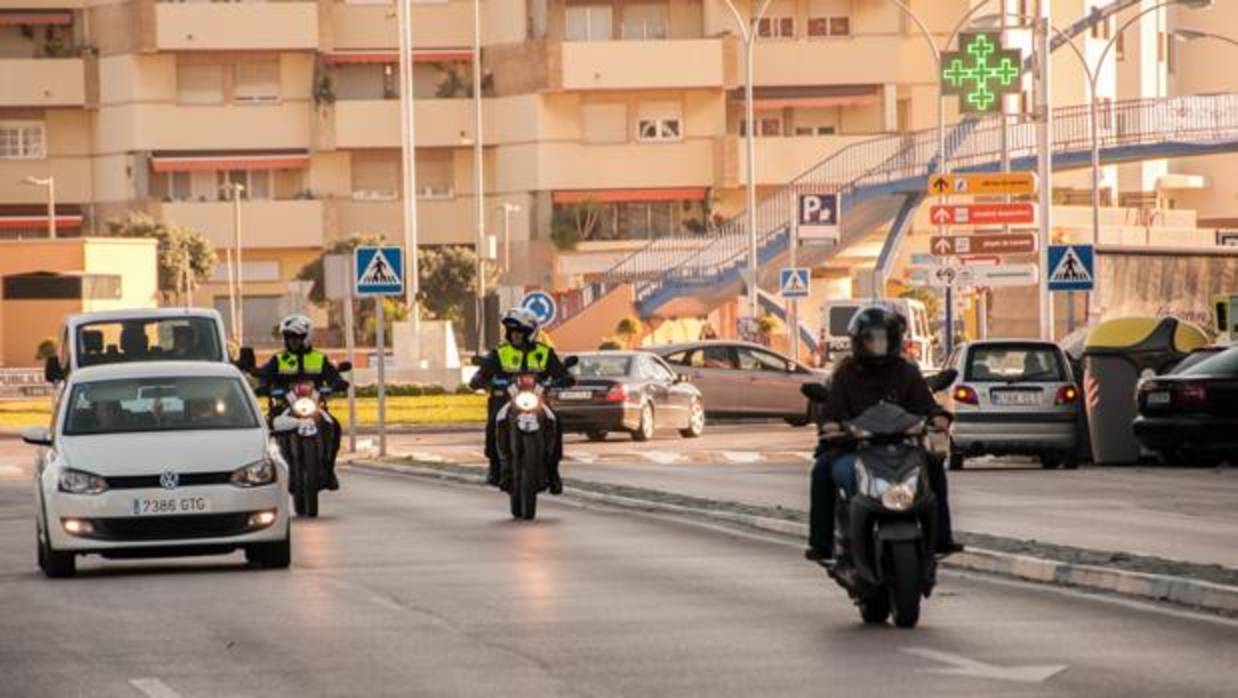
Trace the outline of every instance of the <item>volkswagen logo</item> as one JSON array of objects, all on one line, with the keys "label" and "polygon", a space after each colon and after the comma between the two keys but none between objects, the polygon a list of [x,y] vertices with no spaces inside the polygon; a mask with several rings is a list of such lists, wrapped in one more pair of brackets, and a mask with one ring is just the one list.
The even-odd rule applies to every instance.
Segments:
[{"label": "volkswagen logo", "polygon": [[160,484],[163,488],[171,490],[176,488],[179,483],[179,477],[177,473],[173,471],[165,471],[160,476]]}]

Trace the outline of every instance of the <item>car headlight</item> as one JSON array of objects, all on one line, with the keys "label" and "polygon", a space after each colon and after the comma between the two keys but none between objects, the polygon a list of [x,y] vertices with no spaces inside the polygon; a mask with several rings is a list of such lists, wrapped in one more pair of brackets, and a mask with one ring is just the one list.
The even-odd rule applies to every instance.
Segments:
[{"label": "car headlight", "polygon": [[230,477],[230,483],[239,487],[256,487],[270,484],[276,482],[277,472],[272,460],[265,458],[234,470]]},{"label": "car headlight", "polygon": [[301,418],[307,418],[312,416],[318,411],[317,403],[312,399],[307,397],[303,397],[295,400],[291,405],[291,410],[294,415]]},{"label": "car headlight", "polygon": [[516,394],[512,402],[518,411],[527,412],[535,410],[540,404],[540,399],[533,392],[523,391]]},{"label": "car headlight", "polygon": [[73,494],[95,495],[108,491],[108,484],[104,478],[92,473],[71,468],[67,468],[61,471],[58,480],[58,491]]}]

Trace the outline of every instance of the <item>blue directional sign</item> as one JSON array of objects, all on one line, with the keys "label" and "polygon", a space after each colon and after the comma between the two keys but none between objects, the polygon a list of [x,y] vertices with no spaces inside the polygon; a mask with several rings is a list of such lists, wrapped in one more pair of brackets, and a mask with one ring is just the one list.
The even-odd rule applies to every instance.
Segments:
[{"label": "blue directional sign", "polygon": [[803,298],[809,296],[810,290],[811,271],[807,268],[792,267],[780,269],[780,295],[784,298]]},{"label": "blue directional sign", "polygon": [[373,296],[396,296],[404,293],[404,267],[403,248],[396,246],[382,246],[356,247],[354,254],[354,275],[356,295],[360,297]]},{"label": "blue directional sign", "polygon": [[557,306],[552,296],[544,291],[534,291],[525,295],[520,304],[522,308],[535,316],[543,326],[549,325],[555,318],[557,314]]},{"label": "blue directional sign", "polygon": [[1093,245],[1052,245],[1048,251],[1048,285],[1050,291],[1091,291],[1095,285],[1095,253]]}]

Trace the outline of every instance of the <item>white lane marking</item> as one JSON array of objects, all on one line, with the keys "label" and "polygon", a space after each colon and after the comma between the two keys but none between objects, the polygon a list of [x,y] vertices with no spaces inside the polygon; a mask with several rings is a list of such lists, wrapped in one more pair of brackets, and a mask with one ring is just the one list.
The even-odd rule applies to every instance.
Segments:
[{"label": "white lane marking", "polygon": [[439,463],[445,463],[450,462],[448,458],[436,453],[426,452],[419,452],[415,451],[410,454],[414,460],[426,462]]},{"label": "white lane marking", "polygon": [[722,457],[732,463],[739,464],[750,464],[760,462],[762,458],[761,453],[752,451],[721,451]]},{"label": "white lane marking", "polygon": [[181,698],[180,694],[156,678],[135,678],[129,680],[129,684],[141,692],[149,698]]},{"label": "white lane marking", "polygon": [[598,458],[597,454],[590,452],[580,452],[568,451],[565,457],[569,460],[577,461],[583,463],[590,464],[597,462]]},{"label": "white lane marking", "polygon": [[661,465],[668,465],[676,463],[680,461],[681,455],[677,453],[664,451],[642,451],[639,455],[649,460]]},{"label": "white lane marking", "polygon": [[948,668],[928,669],[929,673],[936,673],[1026,683],[1042,683],[1068,668],[1066,665],[999,666],[970,659],[963,656],[921,647],[900,648],[903,653],[910,654],[948,665]]}]

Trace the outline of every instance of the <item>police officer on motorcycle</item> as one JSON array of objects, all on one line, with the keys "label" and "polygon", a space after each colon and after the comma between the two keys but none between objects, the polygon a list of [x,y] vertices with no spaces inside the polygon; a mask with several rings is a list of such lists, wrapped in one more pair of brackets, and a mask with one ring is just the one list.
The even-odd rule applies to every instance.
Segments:
[{"label": "police officer on motorcycle", "polygon": [[[840,361],[830,377],[829,399],[823,406],[821,436],[812,473],[809,546],[805,556],[814,562],[833,559],[836,493],[841,486],[849,495],[855,493],[855,454],[832,447],[830,440],[842,435],[843,423],[857,417],[870,407],[883,401],[895,404],[912,413],[929,419],[935,429],[946,429],[949,424],[949,415],[937,404],[918,366],[900,355],[907,323],[898,313],[880,306],[870,306],[856,313],[849,326],[851,353]],[[933,458],[929,468],[931,483],[938,505],[938,540],[934,542],[939,554],[955,552],[961,549],[952,539],[944,468],[939,458]]]},{"label": "police officer on motorcycle", "polygon": [[[557,380],[562,384],[571,382],[571,378],[553,348],[537,340],[540,323],[532,313],[521,308],[513,308],[505,313],[502,319],[505,340],[482,358],[479,369],[469,384],[475,390],[486,389],[490,391],[486,432],[486,454],[489,460],[488,484],[502,487],[503,462],[509,459],[510,448],[505,425],[496,425],[496,415],[508,399],[506,390],[494,388],[495,379],[510,381],[512,375],[522,373],[534,373]],[[561,494],[563,487],[559,472],[559,462],[562,456],[562,432],[556,427],[552,436],[554,445],[553,453],[547,466],[548,486],[551,494]]]},{"label": "police officer on motorcycle", "polygon": [[[320,387],[325,386],[335,389],[347,386],[347,382],[342,379],[337,369],[325,353],[316,350],[312,347],[310,339],[312,320],[303,314],[292,314],[282,320],[279,327],[284,343],[284,349],[273,356],[255,373],[260,381],[260,393],[267,395],[272,387],[282,388],[286,391],[299,382],[310,380]],[[336,419],[327,420],[333,426],[328,434],[326,468],[327,489],[338,490],[339,485],[335,472],[336,459],[341,442],[341,427]]]}]

